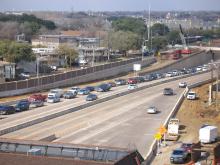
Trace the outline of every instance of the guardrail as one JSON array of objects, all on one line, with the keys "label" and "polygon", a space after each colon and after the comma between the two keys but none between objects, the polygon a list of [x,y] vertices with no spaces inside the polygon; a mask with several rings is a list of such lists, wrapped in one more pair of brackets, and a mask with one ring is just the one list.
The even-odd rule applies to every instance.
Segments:
[{"label": "guardrail", "polygon": [[100,99],[97,100],[92,102],[77,106],[77,107],[72,108],[61,111],[56,113],[41,117],[37,119],[32,119],[34,120],[30,121],[7,128],[0,130],[0,136],[5,134],[19,130],[39,123],[61,116],[86,108],[100,103],[105,102],[112,99],[126,95],[132,93],[148,88],[168,82],[177,80],[179,79],[188,77],[204,73],[205,72],[201,72],[193,74],[192,74],[180,76],[174,78],[163,80],[162,81],[150,84],[137,88],[133,90],[129,90],[116,94]]},{"label": "guardrail", "polygon": [[[211,82],[213,80],[209,79],[207,80],[201,81],[188,86],[187,87],[182,93],[177,102],[168,116],[165,121],[163,125],[165,127],[167,127],[168,123],[170,119],[171,118],[175,116],[179,109],[179,108],[181,105],[186,95],[189,91],[190,89],[206,84]],[[145,156],[147,157],[144,157],[146,165],[147,164],[151,164],[151,163],[156,155],[157,151],[157,142],[158,141],[154,140],[147,155]]]}]

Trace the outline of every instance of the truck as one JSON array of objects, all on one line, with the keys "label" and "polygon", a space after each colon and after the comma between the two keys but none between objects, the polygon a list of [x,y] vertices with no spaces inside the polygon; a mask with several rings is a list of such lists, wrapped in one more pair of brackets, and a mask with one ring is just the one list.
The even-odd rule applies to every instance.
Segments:
[{"label": "truck", "polygon": [[216,126],[206,125],[208,126],[206,126],[202,128],[200,128],[199,133],[199,141],[202,143],[211,143],[216,141],[218,135],[218,131]]},{"label": "truck", "polygon": [[175,118],[171,118],[168,124],[167,134],[166,136],[166,140],[176,141],[178,139],[179,135],[179,119]]},{"label": "truck", "polygon": [[59,88],[50,90],[49,94],[48,92],[48,97],[53,95],[60,98],[61,97],[63,96],[64,92],[62,89],[57,89]]}]

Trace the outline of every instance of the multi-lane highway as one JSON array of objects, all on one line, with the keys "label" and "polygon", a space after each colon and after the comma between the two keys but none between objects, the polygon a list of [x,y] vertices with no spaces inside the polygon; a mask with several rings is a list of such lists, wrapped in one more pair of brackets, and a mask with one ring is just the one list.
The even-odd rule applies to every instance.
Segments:
[{"label": "multi-lane highway", "polygon": [[[39,140],[48,136],[55,134],[56,138],[54,141],[81,144],[85,144],[98,146],[100,145],[105,146],[127,148],[137,148],[142,155],[146,155],[153,140],[153,136],[161,124],[163,124],[165,120],[177,101],[184,89],[177,88],[180,81],[187,81],[189,84],[206,79],[210,77],[209,73],[205,73],[200,75],[196,75],[192,77],[170,82],[155,86],[117,98],[74,112],[25,128],[3,135],[4,138],[21,139]],[[84,97],[79,97],[79,98],[55,104],[18,114],[13,115],[6,119],[0,121],[1,129],[36,118],[68,108],[85,103]],[[147,114],[146,108],[151,105],[155,106],[161,111],[157,114]],[[171,96],[163,96],[163,90],[166,87],[170,87],[174,89],[175,95]],[[108,93],[103,93],[98,97],[107,97],[104,95],[111,95],[115,92],[121,92],[128,89],[122,86]]]}]

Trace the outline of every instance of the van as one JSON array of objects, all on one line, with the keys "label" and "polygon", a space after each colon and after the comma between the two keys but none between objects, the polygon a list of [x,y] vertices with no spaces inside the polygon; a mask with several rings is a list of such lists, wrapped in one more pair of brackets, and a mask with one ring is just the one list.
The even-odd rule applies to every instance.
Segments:
[{"label": "van", "polygon": [[64,92],[62,89],[54,89],[50,90],[50,92],[48,94],[48,98],[49,96],[49,95],[53,95],[60,98],[61,97],[63,96]]}]

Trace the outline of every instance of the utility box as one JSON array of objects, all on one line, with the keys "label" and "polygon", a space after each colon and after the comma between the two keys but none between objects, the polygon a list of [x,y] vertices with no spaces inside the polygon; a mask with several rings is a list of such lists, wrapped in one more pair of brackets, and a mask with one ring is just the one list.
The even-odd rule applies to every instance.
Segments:
[{"label": "utility box", "polygon": [[218,131],[216,126],[206,126],[202,128],[200,128],[199,133],[199,139],[201,143],[210,143],[215,142],[218,136]]}]

